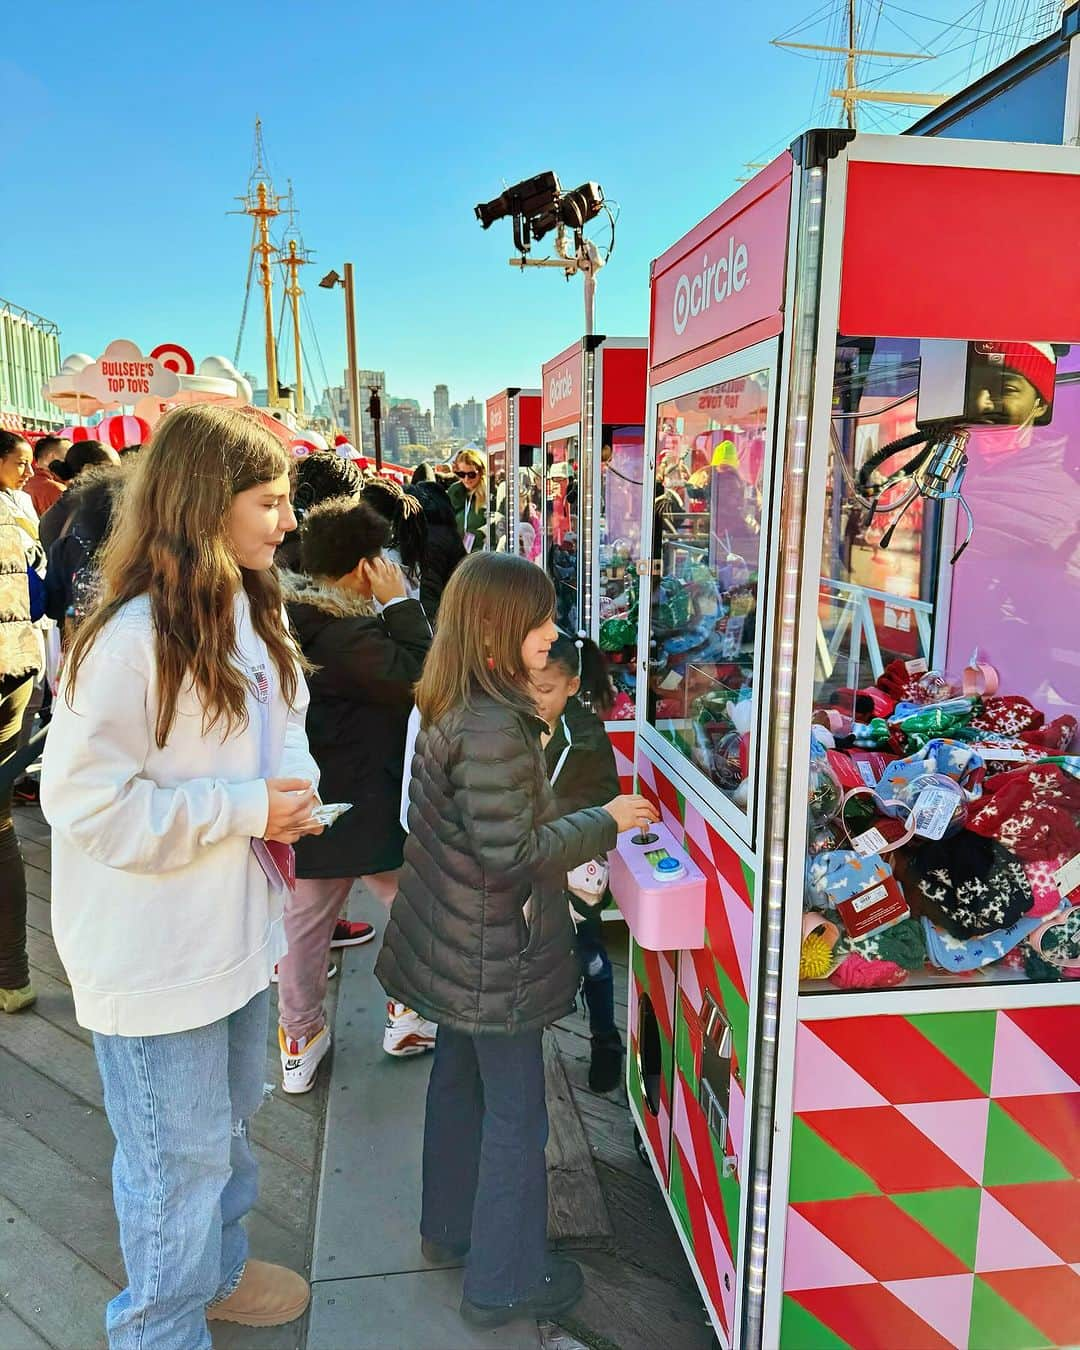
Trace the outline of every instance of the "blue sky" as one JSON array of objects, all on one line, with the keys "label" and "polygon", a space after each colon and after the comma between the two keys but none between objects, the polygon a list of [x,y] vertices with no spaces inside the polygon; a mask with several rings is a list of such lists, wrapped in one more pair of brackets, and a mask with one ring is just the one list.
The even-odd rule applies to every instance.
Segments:
[{"label": "blue sky", "polygon": [[[582,284],[548,271],[512,272],[509,221],[482,232],[471,209],[510,182],[553,167],[566,187],[594,177],[620,208],[615,256],[600,278],[597,328],[611,334],[645,334],[649,262],[733,190],[745,163],[775,153],[809,122],[837,121],[824,93],[836,73],[826,63],[771,47],[770,39],[810,18],[799,40],[836,42],[844,6],[836,0],[687,0],[665,5],[637,0],[527,8],[494,3],[307,3],[71,4],[9,5],[1,24],[0,176],[8,203],[0,265],[0,294],[61,324],[63,351],[98,353],[111,338],[182,343],[197,357],[233,353],[240,321],[250,226],[227,213],[250,171],[254,117],[261,115],[276,188],[292,177],[305,241],[317,256],[303,276],[330,382],[339,383],[345,355],[340,294],[318,290],[317,277],[349,258],[357,265],[360,365],[386,369],[391,393],[430,401],[433,383],[447,382],[455,400],[537,382],[540,364],[581,334]],[[899,76],[886,61],[873,68],[896,88],[960,87],[967,72],[1019,33],[1024,4],[1016,2],[1016,32],[990,29],[995,5],[957,0],[864,1],[865,41],[902,51],[929,42],[949,55]],[[240,365],[263,372],[260,313],[250,312]],[[904,124],[873,109],[870,130]],[[323,370],[310,345],[319,387]]]}]

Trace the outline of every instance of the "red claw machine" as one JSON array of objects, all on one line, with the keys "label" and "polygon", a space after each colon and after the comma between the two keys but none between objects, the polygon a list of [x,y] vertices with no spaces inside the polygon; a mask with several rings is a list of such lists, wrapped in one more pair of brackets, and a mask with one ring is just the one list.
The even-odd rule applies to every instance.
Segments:
[{"label": "red claw machine", "polygon": [[486,449],[488,464],[488,547],[498,551],[516,551],[534,559],[540,556],[539,524],[540,520],[537,459],[540,443],[540,394],[538,390],[511,387],[489,398],[486,403]]},{"label": "red claw machine", "polygon": [[542,367],[543,502],[543,561],[556,589],[556,622],[568,635],[583,631],[604,651],[617,694],[606,728],[614,749],[624,791],[633,781],[635,703],[637,686],[638,566],[640,562],[647,340],[593,335],[581,339]]},{"label": "red claw machine", "polygon": [[649,560],[640,601],[637,777],[662,814],[650,836],[622,835],[611,884],[633,935],[627,1068],[630,1108],[722,1345],[789,1350],[1080,1345],[1080,756],[1073,754],[1080,703],[1080,159],[1078,148],[875,136],[811,131],[652,264],[646,472],[654,497],[642,520]]}]

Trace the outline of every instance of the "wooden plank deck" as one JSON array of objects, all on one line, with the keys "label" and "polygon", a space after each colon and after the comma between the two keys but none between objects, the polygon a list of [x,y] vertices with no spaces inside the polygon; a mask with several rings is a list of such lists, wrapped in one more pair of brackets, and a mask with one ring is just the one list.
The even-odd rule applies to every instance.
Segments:
[{"label": "wooden plank deck", "polygon": [[[9,1350],[84,1350],[104,1346],[103,1306],[124,1280],[109,1184],[113,1140],[102,1107],[101,1090],[89,1034],[75,1023],[70,990],[50,936],[49,828],[37,809],[17,808],[15,817],[26,860],[29,892],[28,943],[38,1003],[26,1012],[0,1018],[0,1244],[0,1347]],[[588,1089],[589,1040],[586,1019],[579,1011],[553,1031],[560,1056],[548,1066],[556,1138],[575,1129],[573,1106],[584,1128],[609,1222],[564,1244],[587,1268],[587,1296],[563,1323],[571,1336],[560,1342],[556,1327],[540,1331],[546,1346],[582,1344],[594,1350],[703,1350],[714,1343],[700,1299],[652,1173],[637,1159],[624,1092],[599,1097]],[[310,1274],[326,1102],[333,1076],[324,1072],[315,1091],[305,1097],[285,1097],[280,1090],[275,1022],[272,1017],[265,1078],[276,1087],[252,1123],[252,1136],[261,1167],[260,1201],[249,1223],[253,1252]],[[259,1330],[214,1326],[214,1344],[221,1350],[303,1350],[307,1342],[307,1319],[289,1327]],[[615,971],[617,1018],[626,1025],[627,931],[616,922],[604,927]],[[584,1210],[596,1214],[595,1182],[584,1176],[576,1146],[574,1172],[591,1197]],[[350,1180],[362,1205],[365,1181],[363,1173]],[[330,981],[331,1014],[339,981]],[[459,1350],[418,1344],[412,1350]],[[333,1350],[354,1350],[346,1338]]]},{"label": "wooden plank deck", "polygon": [[[105,1115],[90,1034],[76,1024],[70,990],[50,934],[49,828],[38,810],[19,807],[14,814],[25,858],[28,888],[28,946],[38,1001],[30,1010],[0,1018],[0,1250],[0,1345],[5,1350],[84,1350],[104,1346],[104,1306],[124,1282],[111,1194],[112,1136]],[[309,1272],[326,1090],[325,1082],[304,1098],[282,1094],[274,1014],[267,1044],[266,1082],[276,1087],[252,1122],[252,1137],[260,1165],[260,1199],[248,1225],[254,1254]],[[307,1338],[305,1321],[284,1328],[254,1330],[222,1325],[212,1328],[217,1350],[301,1350]],[[329,995],[332,1012],[337,981],[331,981]]]}]

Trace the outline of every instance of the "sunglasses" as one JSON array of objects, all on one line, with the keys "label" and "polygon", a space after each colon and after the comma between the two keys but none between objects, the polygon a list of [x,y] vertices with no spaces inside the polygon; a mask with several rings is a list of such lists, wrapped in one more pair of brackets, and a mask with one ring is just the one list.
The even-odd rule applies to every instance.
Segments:
[{"label": "sunglasses", "polygon": [[480,472],[476,470],[464,470],[466,471],[454,470],[456,477],[463,480],[467,479],[471,480],[480,477]]}]

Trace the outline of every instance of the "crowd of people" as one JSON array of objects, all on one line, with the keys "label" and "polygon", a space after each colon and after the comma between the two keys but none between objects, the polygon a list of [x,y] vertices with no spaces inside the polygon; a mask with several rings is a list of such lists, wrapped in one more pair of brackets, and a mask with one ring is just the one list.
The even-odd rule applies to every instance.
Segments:
[{"label": "crowd of people", "polygon": [[51,697],[39,799],[53,835],[53,933],[82,1025],[91,1030],[115,1147],[114,1193],[128,1283],[106,1311],[110,1347],[209,1347],[208,1320],[272,1326],[300,1316],[310,1296],[302,1275],[250,1256],[243,1221],[258,1193],[247,1125],[262,1099],[270,983],[277,980],[282,1089],[299,1094],[312,1088],[332,1039],[324,1004],[334,948],[373,941],[374,926],[348,919],[348,899],[357,881],[390,910],[375,973],[389,1000],[383,1049],[402,1058],[433,1050],[423,1145],[420,1247],[427,1262],[466,1261],[461,1316],[479,1328],[556,1315],[574,1304],[584,1287],[579,1266],[547,1252],[543,1030],[585,997],[592,1036],[591,1085],[604,1092],[618,1085],[622,1052],[597,904],[573,877],[614,846],[617,833],[657,818],[647,799],[622,794],[601,717],[613,697],[602,655],[585,637],[556,629],[552,581],[526,557],[485,549],[485,463],[477,452],[461,452],[448,475],[426,471],[406,490],[326,451],[292,462],[273,435],[242,413],[199,404],[169,413],[136,456],[92,444],[31,446],[15,433],[0,433],[0,1009],[15,1013],[34,1001],[25,943],[26,886],[11,811],[18,743],[32,733],[31,696]]}]

